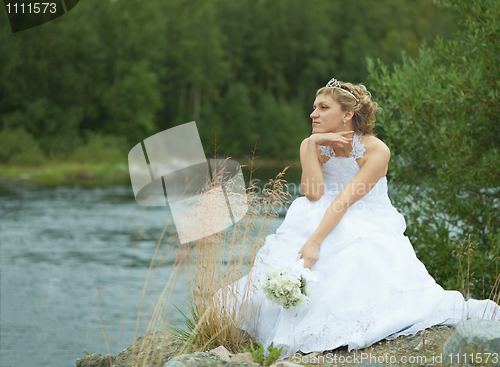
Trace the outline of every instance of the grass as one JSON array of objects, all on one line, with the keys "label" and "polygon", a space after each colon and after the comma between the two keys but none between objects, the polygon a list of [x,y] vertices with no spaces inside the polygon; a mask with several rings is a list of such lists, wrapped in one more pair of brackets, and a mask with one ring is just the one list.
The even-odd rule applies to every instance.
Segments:
[{"label": "grass", "polygon": [[[248,336],[242,329],[245,319],[247,303],[251,285],[247,284],[244,290],[243,302],[236,304],[227,302],[233,295],[230,285],[240,278],[251,267],[258,249],[263,245],[270,219],[279,215],[272,209],[283,206],[290,195],[285,191],[286,183],[282,178],[287,168],[270,181],[270,186],[262,190],[262,195],[257,195],[261,190],[254,184],[234,195],[231,202],[231,209],[247,203],[248,209],[245,216],[228,229],[185,244],[175,244],[173,240],[167,243],[167,252],[177,251],[173,269],[153,311],[146,330],[147,338],[139,338],[132,347],[131,366],[160,365],[164,359],[164,353],[157,353],[161,350],[166,351],[170,348],[164,341],[165,331],[183,345],[175,352],[179,354],[208,350],[222,345],[234,353],[243,352],[250,346]],[[198,217],[192,217],[189,222],[194,224],[188,229],[190,234],[200,230],[200,226],[213,225],[222,217],[222,211],[227,209],[220,207],[216,190],[210,190],[224,182],[226,188],[238,184],[230,179],[227,169],[222,168],[212,173],[211,181],[207,182],[202,192],[206,194],[203,199],[194,204],[193,213],[198,213]],[[183,321],[180,325],[167,322],[173,307],[170,301],[172,292],[181,272],[187,275],[187,288],[189,296],[188,312],[182,314]],[[161,247],[164,234],[169,223],[167,222],[157,244],[150,268],[150,272]],[[250,182],[255,168],[250,165]],[[144,286],[146,292],[149,273]],[[136,332],[136,340],[139,321],[138,317]]]},{"label": "grass", "polygon": [[[284,170],[271,183],[271,188],[266,189],[263,196],[255,196],[256,189],[254,185],[242,190],[243,194],[233,196],[232,208],[236,199],[239,203],[235,206],[248,204],[248,210],[244,218],[236,223],[230,231],[221,231],[193,242],[189,248],[190,258],[187,284],[192,318],[198,320],[192,338],[187,340],[186,348],[206,350],[222,345],[232,352],[242,352],[248,344],[246,334],[241,331],[245,322],[250,321],[244,318],[247,314],[245,308],[250,306],[251,284],[247,283],[243,289],[233,289],[230,285],[237,281],[252,264],[258,250],[263,244],[266,226],[269,218],[278,215],[271,210],[273,204],[283,204],[289,194],[283,190],[286,184],[282,178]],[[222,169],[213,175],[211,184],[206,187],[208,195],[198,206],[196,212],[203,216],[220,219],[225,209],[219,206],[215,190],[208,190],[211,186],[218,187],[222,182],[228,182],[228,172]],[[240,292],[241,302],[232,302],[234,296],[233,292]],[[193,223],[206,224],[203,218],[197,218]],[[199,229],[195,225],[190,230],[195,231]]]},{"label": "grass", "polygon": [[17,166],[0,164],[0,182],[32,182],[44,185],[86,183],[100,183],[104,182],[113,183],[123,183],[130,182],[127,163],[81,163],[69,161],[51,161],[39,166]]}]

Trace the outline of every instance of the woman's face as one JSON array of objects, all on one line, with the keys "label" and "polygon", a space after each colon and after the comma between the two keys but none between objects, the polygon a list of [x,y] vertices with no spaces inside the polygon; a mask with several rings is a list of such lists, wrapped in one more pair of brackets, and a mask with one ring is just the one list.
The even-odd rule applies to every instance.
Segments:
[{"label": "woman's face", "polygon": [[312,133],[321,133],[338,132],[343,130],[343,119],[347,112],[342,111],[340,104],[333,99],[330,95],[324,93],[317,96],[313,105],[313,111],[310,115],[312,122]]}]

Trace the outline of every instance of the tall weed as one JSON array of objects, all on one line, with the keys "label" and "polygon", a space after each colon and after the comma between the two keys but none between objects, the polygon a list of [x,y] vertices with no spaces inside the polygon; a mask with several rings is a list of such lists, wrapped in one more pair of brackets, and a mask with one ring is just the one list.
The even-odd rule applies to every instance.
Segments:
[{"label": "tall weed", "polygon": [[[251,301],[248,297],[252,286],[249,282],[241,295],[243,301],[236,304],[232,302],[234,289],[228,287],[243,276],[250,268],[260,247],[264,244],[265,228],[271,218],[278,216],[275,208],[282,206],[290,195],[285,189],[286,181],[282,178],[287,168],[270,181],[270,188],[263,189],[263,195],[258,195],[259,188],[254,184],[246,189],[246,194],[238,199],[248,203],[248,211],[245,217],[234,225],[230,230],[222,231],[193,242],[189,248],[190,254],[187,285],[192,305],[193,317],[197,316],[198,322],[195,337],[190,341],[193,348],[209,349],[221,345],[234,352],[243,351],[243,346],[248,344],[248,334],[242,330],[244,322],[252,321],[245,318],[248,314],[246,307],[250,307]],[[201,204],[203,210],[195,211],[215,218],[222,217],[222,209],[216,203],[209,198]],[[228,181],[227,172],[223,169],[215,173],[206,191],[212,186],[216,187]]]},{"label": "tall weed", "polygon": [[[241,301],[237,304],[231,301],[231,285],[250,270],[256,255],[267,234],[266,228],[278,214],[278,209],[284,206],[291,195],[286,191],[287,185],[283,177],[288,167],[278,174],[262,191],[251,178],[254,171],[252,158],[249,181],[253,183],[245,189],[245,193],[238,199],[248,204],[248,210],[245,216],[231,227],[225,230],[186,244],[181,244],[175,249],[174,241],[169,241],[168,251],[177,251],[173,269],[165,287],[155,307],[145,333],[157,339],[159,346],[162,341],[162,332],[167,331],[177,339],[183,342],[180,353],[188,353],[193,351],[208,350],[221,345],[233,352],[243,352],[250,344],[249,334],[242,330],[249,301],[248,297],[251,285],[248,284]],[[221,169],[214,173],[201,192],[206,194],[203,201],[197,202],[198,208],[192,212],[203,213],[208,220],[215,221],[220,218],[223,210],[210,189],[223,183],[226,187],[231,186],[232,180],[225,169]],[[186,285],[188,296],[188,313],[181,313],[182,322],[178,323],[168,322],[172,310],[171,295],[181,273],[186,274]],[[153,366],[162,358],[145,344],[135,345],[133,354],[137,365],[148,363]],[[155,262],[168,222],[159,240],[151,265]],[[199,230],[194,225],[192,231]]]}]

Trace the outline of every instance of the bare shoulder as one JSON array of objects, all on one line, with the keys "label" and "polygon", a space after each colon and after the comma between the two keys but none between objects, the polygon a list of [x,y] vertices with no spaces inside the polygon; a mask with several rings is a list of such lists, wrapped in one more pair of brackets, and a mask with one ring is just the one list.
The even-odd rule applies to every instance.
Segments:
[{"label": "bare shoulder", "polygon": [[373,135],[365,135],[360,141],[364,146],[366,150],[364,157],[367,158],[370,156],[377,156],[377,158],[389,161],[391,155],[390,150],[385,143]]}]

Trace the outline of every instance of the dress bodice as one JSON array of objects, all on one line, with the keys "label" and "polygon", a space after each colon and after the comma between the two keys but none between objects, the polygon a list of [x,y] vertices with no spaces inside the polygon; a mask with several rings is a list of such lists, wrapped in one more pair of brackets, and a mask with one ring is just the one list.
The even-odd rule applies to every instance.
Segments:
[{"label": "dress bodice", "polygon": [[[359,172],[360,168],[356,160],[362,158],[365,152],[364,144],[360,142],[363,136],[359,134],[355,134],[351,143],[352,147],[349,157],[337,157],[332,147],[328,146],[319,146],[321,154],[331,158],[322,165],[323,174],[323,178],[325,186],[325,193],[336,195],[341,191],[343,187],[349,183],[356,175]],[[371,196],[377,193],[385,195],[387,194],[387,183],[385,175],[379,181],[375,187],[370,192]]]}]

